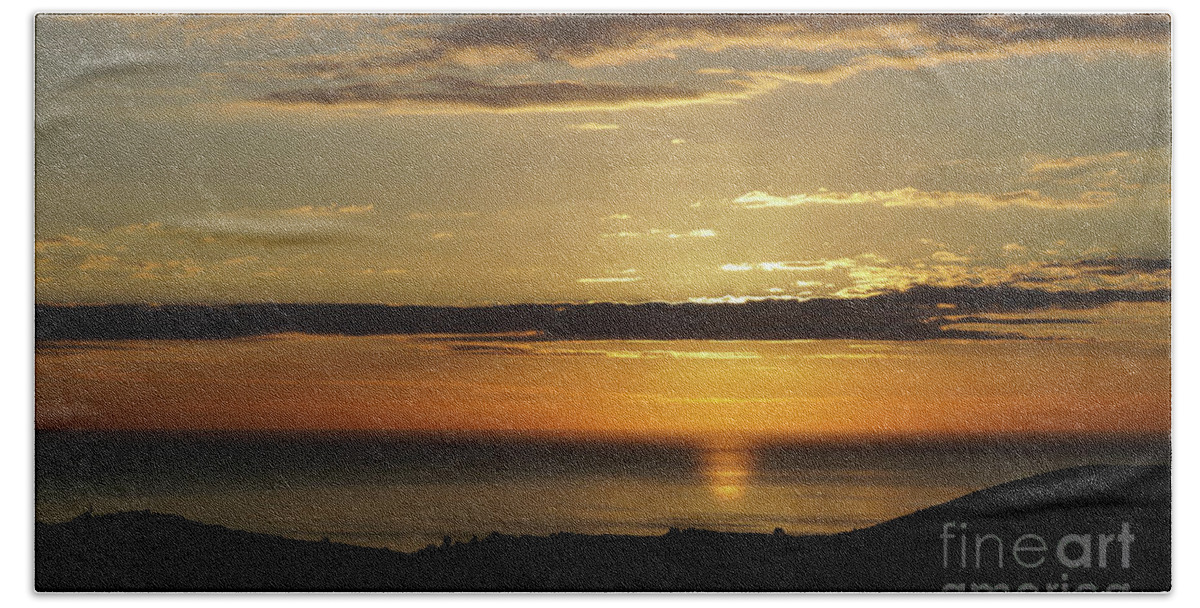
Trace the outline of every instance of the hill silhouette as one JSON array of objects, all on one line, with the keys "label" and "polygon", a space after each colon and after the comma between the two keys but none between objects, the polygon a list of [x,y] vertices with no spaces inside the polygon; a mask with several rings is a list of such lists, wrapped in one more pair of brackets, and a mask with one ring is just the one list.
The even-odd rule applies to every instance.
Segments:
[{"label": "hill silhouette", "polygon": [[[410,553],[327,542],[304,541],[241,531],[151,512],[130,512],[96,516],[86,514],[65,523],[36,523],[35,587],[41,591],[129,591],[504,590],[689,590],[912,591],[1017,589],[1022,583],[1043,590],[1077,589],[1160,591],[1170,590],[1170,472],[1167,466],[1095,466],[1062,470],[996,486],[868,528],[832,535],[806,536],[673,529],[661,536],[590,535],[562,533],[539,537],[493,534],[466,542],[447,542]],[[1047,549],[1031,552],[1032,539],[1023,540],[1022,562],[1015,562],[1012,548],[1023,535],[1039,535]],[[977,552],[975,534],[988,536]],[[1101,544],[1106,545],[1106,564],[1100,564]],[[1089,561],[1083,564],[1085,534]],[[955,535],[943,539],[949,525]]]}]

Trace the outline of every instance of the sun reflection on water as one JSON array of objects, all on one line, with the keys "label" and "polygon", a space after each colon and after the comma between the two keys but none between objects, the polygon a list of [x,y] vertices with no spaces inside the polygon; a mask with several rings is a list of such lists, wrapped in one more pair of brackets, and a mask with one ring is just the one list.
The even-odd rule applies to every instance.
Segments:
[{"label": "sun reflection on water", "polygon": [[708,487],[715,497],[722,500],[735,500],[744,496],[750,471],[750,459],[748,450],[724,447],[708,450],[703,453],[703,474],[707,481]]}]

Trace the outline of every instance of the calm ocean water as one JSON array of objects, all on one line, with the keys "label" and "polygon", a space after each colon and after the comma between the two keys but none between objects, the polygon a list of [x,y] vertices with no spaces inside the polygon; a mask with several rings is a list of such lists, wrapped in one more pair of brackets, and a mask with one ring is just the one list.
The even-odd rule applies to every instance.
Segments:
[{"label": "calm ocean water", "polygon": [[294,433],[255,434],[38,431],[36,437],[36,515],[42,522],[69,519],[90,508],[97,512],[149,509],[246,530],[409,550],[440,541],[444,534],[461,539],[496,531],[513,534],[546,534],[554,532],[661,534],[670,526],[768,532],[779,526],[791,533],[827,533],[871,525],[994,484],[1050,470],[1086,464],[1150,464],[1170,461],[1168,438],[997,439],[944,442],[921,441],[759,445],[703,448],[680,444],[370,434]]}]

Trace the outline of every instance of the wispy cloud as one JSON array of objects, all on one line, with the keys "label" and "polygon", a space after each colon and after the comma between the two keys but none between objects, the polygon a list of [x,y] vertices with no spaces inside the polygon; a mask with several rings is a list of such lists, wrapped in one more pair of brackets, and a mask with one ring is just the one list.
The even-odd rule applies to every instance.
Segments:
[{"label": "wispy cloud", "polygon": [[[1159,15],[895,15],[570,15],[410,16],[395,19],[391,28],[377,18],[361,20],[346,37],[357,43],[342,51],[273,60],[246,73],[269,74],[270,91],[251,98],[259,104],[312,108],[383,107],[396,112],[470,111],[492,112],[603,109],[703,103],[728,103],[761,95],[791,83],[830,84],[870,71],[885,69],[916,70],[947,64],[1049,54],[1091,55],[1101,52],[1168,54],[1171,21]],[[625,65],[655,60],[679,72],[668,83],[690,76],[688,85],[601,82],[585,77],[599,67]],[[723,53],[764,49],[790,56],[796,64],[767,69],[737,71],[722,66]],[[529,78],[520,82],[482,76],[489,71],[503,77],[505,68],[515,73],[551,71],[579,76],[571,80]],[[230,19],[213,21],[229,28]]]},{"label": "wispy cloud", "polygon": [[344,205],[332,204],[325,206],[319,206],[307,205],[284,210],[280,213],[287,215],[309,217],[336,217],[339,215],[360,215],[370,213],[374,211],[374,204],[358,205]]},{"label": "wispy cloud", "polygon": [[937,251],[929,256],[933,262],[948,263],[965,264],[971,261],[971,257],[964,256],[948,251]]},{"label": "wispy cloud", "polygon": [[578,278],[575,282],[584,284],[593,283],[629,283],[643,281],[642,277],[621,276],[621,277]]},{"label": "wispy cloud", "polygon": [[1124,151],[1101,155],[1092,155],[1052,158],[1038,162],[1030,167],[1029,172],[1034,174],[1055,172],[1099,165],[1114,161],[1121,161],[1131,158],[1131,153]]},{"label": "wispy cloud", "polygon": [[618,130],[621,128],[618,124],[588,122],[584,123],[568,125],[570,129],[581,131],[605,131]]},{"label": "wispy cloud", "polygon": [[[702,228],[683,231],[675,231],[659,228],[652,228],[644,231],[621,231],[613,233],[605,233],[600,236],[603,238],[652,238],[673,239],[689,238],[693,239],[700,238],[715,238],[720,235],[715,229]],[[623,220],[629,217],[624,216]]]},{"label": "wispy cloud", "polygon": [[[159,221],[132,224],[105,229],[83,227],[56,237],[38,239],[35,243],[36,263],[35,273],[42,283],[67,284],[116,284],[128,287],[135,281],[184,281],[194,279],[218,283],[233,284],[251,277],[279,276],[287,265],[277,257],[292,258],[312,252],[312,247],[326,245],[340,247],[363,238],[369,228],[363,224],[363,217],[373,212],[373,204],[359,205],[316,205],[277,210],[242,210],[167,217]],[[209,289],[196,283],[196,289]]]},{"label": "wispy cloud", "polygon": [[1170,19],[1161,15],[915,15],[893,14],[857,15],[812,14],[806,15],[641,15],[497,15],[476,17],[396,19],[408,26],[393,41],[406,41],[409,48],[356,57],[320,56],[306,59],[296,67],[334,76],[370,70],[392,71],[436,64],[466,66],[479,64],[482,50],[502,57],[495,61],[558,62],[581,68],[674,58],[688,50],[715,54],[728,49],[782,49],[811,52],[857,52],[853,57],[892,57],[913,59],[964,52],[1072,52],[1072,45],[1086,44],[1120,50],[1162,49],[1170,40]]},{"label": "wispy cloud", "polygon": [[733,199],[733,205],[749,209],[792,207],[814,205],[878,205],[886,207],[908,207],[943,208],[966,205],[987,208],[1017,206],[1047,209],[1086,209],[1108,206],[1116,200],[1116,195],[1106,191],[1088,191],[1069,198],[1053,197],[1031,189],[998,193],[989,193],[946,191],[926,191],[909,187],[888,191],[868,191],[840,192],[821,189],[816,192],[779,196],[761,191],[753,191]]},{"label": "wispy cloud", "polygon": [[390,111],[415,113],[466,110],[494,112],[599,110],[701,103],[742,98],[748,95],[748,86],[727,87],[722,90],[698,90],[671,84],[632,84],[613,82],[570,81],[499,83],[449,76],[442,76],[418,81],[398,80],[329,86],[323,85],[303,87],[273,92],[257,97],[253,101],[267,105],[378,108]]},{"label": "wispy cloud", "polygon": [[1132,151],[1118,151],[1106,154],[1059,157],[1047,157],[1033,156],[1026,171],[1025,180],[1036,187],[1048,187],[1068,190],[1105,192],[1114,197],[1125,196],[1135,196],[1163,203],[1170,203],[1170,151],[1162,148]]},{"label": "wispy cloud", "polygon": [[108,270],[116,265],[120,260],[117,256],[97,254],[89,254],[78,267],[81,272],[104,271]]},{"label": "wispy cloud", "polygon": [[831,296],[857,298],[910,289],[920,285],[943,287],[994,287],[1009,286],[1050,290],[1083,292],[1100,289],[1169,290],[1171,286],[1170,260],[1153,258],[1114,258],[1055,261],[1038,260],[999,266],[973,263],[970,257],[947,251],[938,251],[925,258],[905,263],[894,262],[871,253],[850,257],[784,262],[732,263],[719,267],[726,272],[787,272],[800,274],[804,278],[794,284],[803,288],[829,287]]},{"label": "wispy cloud", "polygon": [[196,217],[180,218],[162,226],[163,231],[180,235],[187,235],[204,242],[222,241],[263,246],[296,246],[328,243],[355,238],[349,226],[338,220],[337,214],[296,213],[280,212],[275,214],[259,213],[225,213]]},{"label": "wispy cloud", "polygon": [[797,271],[801,272],[853,267],[858,263],[852,258],[835,259],[767,262],[725,264],[720,269],[729,272],[742,272],[756,269],[767,272],[776,271]]},{"label": "wispy cloud", "polygon": [[1088,274],[1097,274],[1115,276],[1144,273],[1168,273],[1171,269],[1171,260],[1164,258],[1148,258],[1110,257],[1108,258],[1079,260],[1070,262],[1053,263],[1049,266],[1069,268]]},{"label": "wispy cloud", "polygon": [[899,291],[922,285],[944,287],[1013,287],[1060,291],[1084,292],[1108,289],[1150,291],[1171,289],[1170,261],[1139,259],[1133,260],[1079,260],[1070,262],[1036,261],[1002,266],[972,265],[962,261],[943,260],[932,263],[901,264],[861,263],[847,270],[847,275],[854,283],[835,293],[841,297],[863,297],[890,291]]}]

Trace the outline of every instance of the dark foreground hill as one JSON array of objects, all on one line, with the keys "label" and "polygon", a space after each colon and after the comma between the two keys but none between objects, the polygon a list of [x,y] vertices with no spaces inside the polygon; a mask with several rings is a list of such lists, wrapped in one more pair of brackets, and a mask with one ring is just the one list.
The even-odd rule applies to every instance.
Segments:
[{"label": "dark foreground hill", "polygon": [[42,591],[111,590],[840,590],[1094,590],[1164,591],[1170,589],[1170,476],[1168,467],[1095,466],[1063,470],[1004,484],[862,530],[827,536],[728,533],[675,529],[660,537],[560,534],[543,537],[498,535],[406,553],[327,542],[302,541],[202,524],[175,516],[143,512],[81,517],[65,523],[36,525],[36,588]]}]

